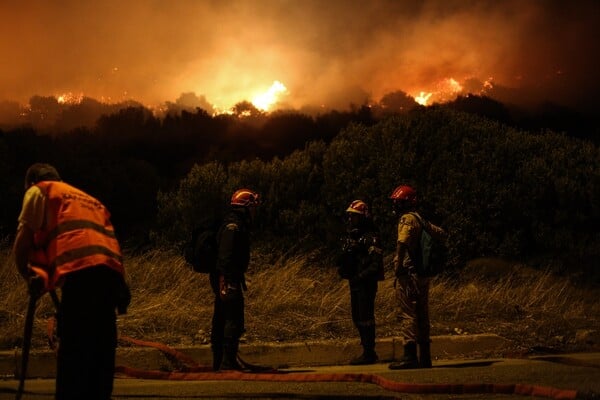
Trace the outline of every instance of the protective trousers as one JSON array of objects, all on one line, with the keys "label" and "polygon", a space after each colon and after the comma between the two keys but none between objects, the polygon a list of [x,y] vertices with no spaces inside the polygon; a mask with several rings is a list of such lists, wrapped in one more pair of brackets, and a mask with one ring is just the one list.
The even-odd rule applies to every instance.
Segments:
[{"label": "protective trousers", "polygon": [[117,286],[122,278],[116,271],[104,266],[98,266],[85,269],[68,274],[61,291],[61,302],[57,317],[57,334],[60,340],[57,357],[56,400],[109,400],[112,394],[117,340],[116,317],[115,313]]},{"label": "protective trousers", "polygon": [[220,295],[218,277],[211,276],[211,285],[215,294],[211,336],[211,346],[213,354],[213,369],[218,370],[222,368],[238,368],[236,359],[239,346],[239,340],[244,331],[244,299],[241,285],[233,285],[235,289],[225,296]]},{"label": "protective trousers", "polygon": [[376,328],[374,310],[375,312],[375,301],[378,285],[376,280],[365,280],[357,282],[351,282],[350,286],[350,290],[352,318],[353,322],[359,333],[362,345],[365,353],[373,353],[375,348],[375,332]]},{"label": "protective trousers", "polygon": [[430,342],[429,296],[430,278],[420,277],[414,274],[410,274],[396,279],[396,299],[399,307],[398,316],[401,328],[400,334],[404,339],[405,343],[412,341],[421,344]]}]

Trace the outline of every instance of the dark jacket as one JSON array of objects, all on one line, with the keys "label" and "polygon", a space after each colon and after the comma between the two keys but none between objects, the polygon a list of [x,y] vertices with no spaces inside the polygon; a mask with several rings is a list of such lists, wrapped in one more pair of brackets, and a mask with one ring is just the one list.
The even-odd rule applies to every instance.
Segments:
[{"label": "dark jacket", "polygon": [[219,244],[218,251],[217,265],[216,267],[218,274],[223,275],[227,283],[244,283],[245,279],[244,275],[247,270],[250,258],[249,221],[248,211],[242,207],[234,207],[226,217],[223,222],[218,232],[217,239]]},{"label": "dark jacket", "polygon": [[367,221],[359,227],[349,230],[343,241],[342,250],[337,262],[339,275],[344,279],[347,279],[353,282],[369,280],[384,280],[383,253],[380,241],[378,229],[371,223]]}]

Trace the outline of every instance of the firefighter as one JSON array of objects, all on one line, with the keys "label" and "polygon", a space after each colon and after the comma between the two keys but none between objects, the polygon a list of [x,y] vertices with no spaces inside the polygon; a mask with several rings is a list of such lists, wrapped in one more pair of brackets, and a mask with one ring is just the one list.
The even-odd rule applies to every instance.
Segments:
[{"label": "firefighter", "polygon": [[216,270],[210,274],[211,286],[215,295],[211,337],[211,344],[213,355],[213,370],[242,370],[243,366],[237,360],[240,338],[244,332],[244,298],[243,291],[246,290],[245,275],[249,264],[250,254],[250,230],[252,221],[255,217],[256,209],[259,204],[259,194],[249,189],[239,189],[233,193],[230,203],[230,210],[221,226],[217,235],[218,251]]},{"label": "firefighter", "polygon": [[378,361],[378,357],[375,351],[375,334],[376,328],[374,312],[378,281],[384,280],[383,257],[378,230],[373,223],[366,203],[361,200],[354,200],[346,210],[347,220],[347,232],[343,242],[342,250],[338,263],[338,270],[340,277],[349,281],[351,304],[352,320],[359,334],[363,350],[362,354],[352,359],[349,364],[356,365],[372,364]]},{"label": "firefighter", "polygon": [[[416,268],[416,258],[419,251],[419,241],[422,229],[426,229],[431,235],[441,240],[445,239],[446,233],[443,229],[426,221],[426,226],[421,226],[420,220],[424,221],[416,211],[418,204],[416,190],[409,186],[403,185],[397,187],[392,193],[390,197],[392,201],[394,214],[400,217],[397,229],[398,235],[395,255],[393,260],[394,264],[396,296],[398,303],[402,329],[401,334],[404,340],[404,354],[401,359],[388,365],[390,369],[431,368],[431,361],[430,342],[429,295],[430,278],[419,275]],[[417,344],[419,348],[419,358],[417,354]]]},{"label": "firefighter", "polygon": [[27,170],[25,180],[25,193],[14,245],[15,264],[20,274],[32,287],[40,278],[33,273],[33,265],[40,268],[45,279],[45,290],[61,289],[60,304],[57,311],[57,332],[59,343],[57,358],[56,399],[88,399],[109,400],[112,394],[117,338],[115,308],[121,313],[125,313],[130,299],[129,290],[125,281],[121,252],[110,217],[110,213],[101,202],[84,192],[62,181],[56,169],[48,164],[36,163]]}]

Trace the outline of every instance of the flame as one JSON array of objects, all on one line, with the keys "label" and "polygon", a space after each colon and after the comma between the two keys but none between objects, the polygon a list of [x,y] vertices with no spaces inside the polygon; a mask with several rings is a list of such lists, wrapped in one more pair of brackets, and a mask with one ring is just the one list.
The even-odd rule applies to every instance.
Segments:
[{"label": "flame", "polygon": [[489,77],[483,84],[483,87],[482,92],[486,92],[484,91],[489,90],[493,89],[494,85],[493,84],[493,77]]},{"label": "flame", "polygon": [[430,92],[428,93],[421,91],[420,94],[414,97],[415,101],[419,104],[424,106],[427,105],[428,100],[430,99],[433,93]]},{"label": "flame", "polygon": [[288,91],[284,84],[277,80],[276,80],[266,92],[262,94],[255,96],[252,101],[252,104],[259,109],[263,111],[267,111],[270,107],[278,101],[278,96]]},{"label": "flame", "polygon": [[459,93],[463,91],[463,86],[458,81],[451,77],[439,81],[435,86],[435,90],[431,92],[420,91],[418,95],[413,96],[416,102],[425,106],[432,104],[434,102],[438,102],[438,103],[451,101],[455,99]]},{"label": "flame", "polygon": [[457,93],[461,92],[463,88],[461,84],[453,78],[450,78],[446,80],[446,84],[449,89],[452,93]]},{"label": "flame", "polygon": [[68,104],[70,105],[75,104],[80,104],[83,98],[83,93],[78,94],[78,95],[72,93],[72,92],[68,92],[55,96],[59,104]]}]

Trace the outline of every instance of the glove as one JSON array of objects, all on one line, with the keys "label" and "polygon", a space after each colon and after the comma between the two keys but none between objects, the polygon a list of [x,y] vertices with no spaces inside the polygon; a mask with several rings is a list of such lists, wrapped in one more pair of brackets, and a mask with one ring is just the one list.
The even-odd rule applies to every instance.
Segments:
[{"label": "glove", "polygon": [[228,283],[222,274],[219,278],[219,294],[222,301],[226,301],[231,299],[235,297],[239,292],[240,288],[234,284]]},{"label": "glove", "polygon": [[219,278],[219,294],[222,301],[227,294],[227,285],[225,279],[226,278],[222,275],[220,275]]}]

